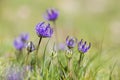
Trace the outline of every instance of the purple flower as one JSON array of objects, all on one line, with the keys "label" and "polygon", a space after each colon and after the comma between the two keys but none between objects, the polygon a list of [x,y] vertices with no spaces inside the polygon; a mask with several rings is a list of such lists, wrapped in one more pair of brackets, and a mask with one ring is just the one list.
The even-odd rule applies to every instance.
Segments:
[{"label": "purple flower", "polygon": [[13,45],[14,43],[14,47],[18,50],[22,50],[25,46],[26,42],[27,41],[29,36],[27,35],[29,34],[22,34],[15,39]]},{"label": "purple flower", "polygon": [[55,21],[58,17],[58,11],[57,10],[52,8],[53,9],[48,9],[46,12],[45,19],[47,19],[49,21]]},{"label": "purple flower", "polygon": [[29,35],[26,33],[24,33],[20,35],[21,40],[24,42],[25,42],[29,39]]},{"label": "purple flower", "polygon": [[14,47],[18,50],[22,50],[24,48],[24,44],[21,40],[20,38],[16,38],[14,41]]},{"label": "purple flower", "polygon": [[60,44],[54,46],[54,50],[57,51],[63,51],[67,50],[67,48],[66,44],[62,43],[58,43]]},{"label": "purple flower", "polygon": [[75,47],[77,40],[76,38],[70,37],[68,36],[66,39],[66,43],[68,48],[70,49]]},{"label": "purple flower", "polygon": [[84,43],[82,38],[81,40],[78,44],[78,51],[84,53],[85,53],[90,49],[91,45],[91,44],[90,42],[88,46],[86,43],[86,41],[84,41]]},{"label": "purple flower", "polygon": [[51,37],[53,33],[53,30],[48,22],[48,24],[45,24],[45,22],[42,22],[37,24],[35,30],[36,28],[36,32],[39,37],[44,37],[42,38]]},{"label": "purple flower", "polygon": [[7,70],[6,80],[24,80],[24,76],[23,71],[18,68],[14,67],[15,68],[11,68]]},{"label": "purple flower", "polygon": [[61,51],[67,50],[66,49],[66,45],[64,43],[60,43],[58,46],[58,50]]},{"label": "purple flower", "polygon": [[23,80],[23,78],[19,75],[22,75],[18,72],[14,72],[9,75],[8,76],[7,80]]}]

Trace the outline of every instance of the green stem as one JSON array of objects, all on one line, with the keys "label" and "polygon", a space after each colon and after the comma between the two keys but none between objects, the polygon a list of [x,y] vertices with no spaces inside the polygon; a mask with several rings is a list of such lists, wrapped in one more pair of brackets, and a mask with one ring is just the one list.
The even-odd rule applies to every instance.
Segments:
[{"label": "green stem", "polygon": [[72,73],[72,69],[71,58],[68,58],[68,73],[70,80],[73,80]]},{"label": "green stem", "polygon": [[42,38],[42,36],[41,36],[38,43],[36,50],[36,56],[38,54],[39,48]]},{"label": "green stem", "polygon": [[48,65],[48,71],[49,71],[52,61],[52,59],[51,59]]},{"label": "green stem", "polygon": [[70,73],[71,69],[71,58],[68,58],[68,70]]},{"label": "green stem", "polygon": [[55,34],[56,42],[58,45],[58,36],[57,31],[56,22],[54,20],[53,22]]},{"label": "green stem", "polygon": [[42,72],[44,72],[45,63],[46,51],[48,44],[50,40],[51,39],[49,39],[46,44],[43,55],[43,67]]},{"label": "green stem", "polygon": [[20,50],[17,52],[16,50],[16,58],[18,62],[20,61],[23,56],[23,52],[24,51]]},{"label": "green stem", "polygon": [[28,52],[26,58],[26,62],[25,60],[26,64],[28,63],[29,51]]},{"label": "green stem", "polygon": [[82,59],[82,54],[84,53],[80,53],[78,64],[80,66]]},{"label": "green stem", "polygon": [[37,62],[38,58],[38,54],[39,48],[42,38],[42,36],[41,36],[38,43],[36,50],[36,62],[35,60],[36,65],[38,65]]},{"label": "green stem", "polygon": [[46,53],[45,55],[47,47],[50,40],[51,39],[49,39],[46,44],[45,47],[43,55],[43,64],[45,61]]}]

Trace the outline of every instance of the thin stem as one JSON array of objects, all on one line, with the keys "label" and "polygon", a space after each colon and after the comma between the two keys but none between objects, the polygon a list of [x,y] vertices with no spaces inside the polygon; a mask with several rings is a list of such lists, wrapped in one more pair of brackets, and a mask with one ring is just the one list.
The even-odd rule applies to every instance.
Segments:
[{"label": "thin stem", "polygon": [[28,62],[29,52],[29,50],[26,56],[26,61],[25,61],[27,65]]},{"label": "thin stem", "polygon": [[115,62],[110,72],[109,80],[112,80],[112,74],[117,62]]},{"label": "thin stem", "polygon": [[21,65],[29,63],[28,62],[28,57],[30,52],[28,50],[27,54],[22,61]]},{"label": "thin stem", "polygon": [[23,54],[23,51],[21,50],[20,49],[18,53],[16,53],[17,57],[16,57],[18,61],[22,58]]},{"label": "thin stem", "polygon": [[79,59],[78,63],[80,67],[80,65],[82,60],[82,54],[84,53],[80,53]]},{"label": "thin stem", "polygon": [[44,63],[46,55],[46,53],[45,55],[48,44],[50,40],[51,39],[49,39],[46,44],[45,47],[43,55],[43,63]]},{"label": "thin stem", "polygon": [[71,69],[71,58],[68,58],[68,71],[72,70]]},{"label": "thin stem", "polygon": [[71,58],[68,58],[68,73],[71,80],[72,78],[72,67],[71,62]]},{"label": "thin stem", "polygon": [[56,42],[58,45],[58,36],[57,31],[56,22],[54,20],[53,22],[55,34]]},{"label": "thin stem", "polygon": [[36,50],[36,61],[35,61],[37,65],[38,63],[37,62],[38,58],[38,54],[39,48],[42,38],[42,36],[41,36],[38,43]]},{"label": "thin stem", "polygon": [[38,43],[36,50],[36,56],[38,53],[39,48],[42,38],[42,36],[41,36]]},{"label": "thin stem", "polygon": [[[49,39],[46,44],[43,55],[43,67],[42,72],[44,72],[45,63],[46,51],[48,44],[50,40],[51,39]],[[50,61],[50,63],[51,63],[51,62]],[[49,70],[49,69],[48,68],[48,70]]]},{"label": "thin stem", "polygon": [[52,59],[51,59],[48,65],[48,71],[49,71],[52,61]]}]

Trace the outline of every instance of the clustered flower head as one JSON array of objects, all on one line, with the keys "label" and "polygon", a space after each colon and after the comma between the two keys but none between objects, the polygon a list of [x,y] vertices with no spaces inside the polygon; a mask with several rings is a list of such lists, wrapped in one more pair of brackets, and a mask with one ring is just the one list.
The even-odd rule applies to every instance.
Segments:
[{"label": "clustered flower head", "polygon": [[35,29],[38,36],[41,37],[46,38],[47,37],[51,37],[53,33],[53,29],[51,27],[49,23],[41,22],[37,24]]},{"label": "clustered flower head", "polygon": [[69,37],[69,35],[66,39],[66,44],[69,49],[74,48],[76,44],[77,40],[77,39],[73,37]]},{"label": "clustered flower head", "polygon": [[84,41],[84,43],[82,38],[81,40],[78,44],[78,51],[82,53],[86,53],[90,48],[91,47],[91,43],[90,42],[88,46],[86,43],[86,41]]},{"label": "clustered flower head", "polygon": [[22,50],[25,46],[26,43],[29,37],[28,34],[24,34],[26,33],[22,34],[15,39],[13,45],[14,43],[14,47],[18,50]]},{"label": "clustered flower head", "polygon": [[46,11],[46,15],[44,16],[46,20],[47,19],[49,21],[54,21],[58,18],[58,14],[59,15],[57,10],[52,8],[50,9],[49,9]]}]

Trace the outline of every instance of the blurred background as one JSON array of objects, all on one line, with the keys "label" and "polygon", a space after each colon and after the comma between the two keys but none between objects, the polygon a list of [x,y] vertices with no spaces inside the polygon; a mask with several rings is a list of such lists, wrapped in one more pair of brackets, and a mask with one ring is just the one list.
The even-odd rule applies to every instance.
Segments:
[{"label": "blurred background", "polygon": [[119,59],[120,55],[120,0],[48,0],[0,0],[0,55],[3,56],[10,53],[14,53],[15,50],[13,46],[13,41],[15,37],[24,32],[26,32],[30,34],[30,40],[35,41],[33,42],[38,42],[38,38],[35,32],[35,25],[41,21],[45,21],[43,17],[44,14],[47,8],[56,8],[59,12],[59,17],[57,21],[57,25],[59,40],[59,42],[65,42],[66,36],[68,35],[77,37],[79,41],[82,38],[87,41],[92,43],[92,47],[90,51],[91,54],[96,52],[100,50],[102,55],[103,55],[103,58],[110,58],[112,62],[118,61],[118,63],[120,63]]}]

